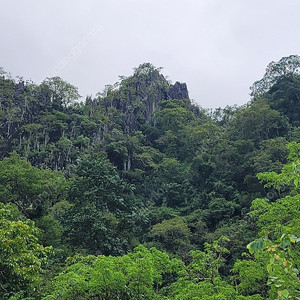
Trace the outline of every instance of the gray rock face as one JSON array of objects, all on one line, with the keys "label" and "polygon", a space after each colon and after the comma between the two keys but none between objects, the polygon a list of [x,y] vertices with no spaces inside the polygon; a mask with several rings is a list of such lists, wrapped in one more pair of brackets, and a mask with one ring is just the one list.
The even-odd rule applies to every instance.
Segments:
[{"label": "gray rock face", "polygon": [[168,94],[168,99],[189,99],[189,96],[187,87],[186,83],[181,83],[177,82],[173,85],[172,85],[167,94]]},{"label": "gray rock face", "polygon": [[107,94],[102,103],[106,110],[113,106],[117,111],[115,114],[119,112],[122,119],[122,130],[127,133],[132,133],[137,130],[140,130],[142,125],[151,121],[153,115],[158,108],[159,110],[159,102],[164,100],[177,99],[189,99],[188,89],[185,83],[176,82],[174,85],[170,84],[160,72],[147,64],[138,69],[133,76],[126,78],[120,82],[119,87]]}]

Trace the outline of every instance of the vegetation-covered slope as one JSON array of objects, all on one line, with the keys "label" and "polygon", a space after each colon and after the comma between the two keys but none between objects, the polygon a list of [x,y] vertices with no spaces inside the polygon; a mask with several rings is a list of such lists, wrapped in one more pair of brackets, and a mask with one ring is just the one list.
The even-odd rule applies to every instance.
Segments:
[{"label": "vegetation-covered slope", "polygon": [[299,57],[292,56],[269,65],[266,75],[252,87],[253,99],[243,107],[228,107],[210,112],[190,101],[186,84],[176,82],[173,86],[152,64],[144,64],[135,69],[132,77],[120,77],[120,82],[106,88],[94,98],[89,97],[83,102],[77,101],[80,97],[76,88],[58,77],[48,78],[39,85],[10,78],[4,71],[0,77],[0,196],[0,232],[1,238],[0,299],[42,299],[287,299],[299,299],[299,202],[298,198],[300,146],[299,114],[300,84],[298,72]]}]

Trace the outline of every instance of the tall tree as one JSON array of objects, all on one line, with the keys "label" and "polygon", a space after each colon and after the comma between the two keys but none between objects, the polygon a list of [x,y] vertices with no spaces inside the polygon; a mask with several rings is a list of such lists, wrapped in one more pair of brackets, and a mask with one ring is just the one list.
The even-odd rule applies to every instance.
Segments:
[{"label": "tall tree", "polygon": [[10,296],[18,295],[24,297],[36,294],[37,289],[41,279],[41,274],[43,269],[43,265],[46,261],[47,257],[52,251],[50,247],[44,247],[38,243],[39,230],[35,226],[33,222],[20,215],[16,207],[12,204],[5,204],[0,203],[0,299],[10,299]]}]

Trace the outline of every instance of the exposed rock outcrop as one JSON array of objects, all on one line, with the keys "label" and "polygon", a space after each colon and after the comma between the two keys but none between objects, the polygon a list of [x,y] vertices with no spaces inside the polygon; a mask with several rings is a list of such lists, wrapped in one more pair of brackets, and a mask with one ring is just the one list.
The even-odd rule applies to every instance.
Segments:
[{"label": "exposed rock outcrop", "polygon": [[189,98],[187,86],[186,84],[177,82],[173,85],[168,82],[165,77],[161,74],[159,69],[150,64],[144,64],[135,69],[134,75],[127,78],[123,78],[116,88],[110,90],[102,100],[102,103],[107,111],[111,106],[122,114],[123,124],[122,128],[124,132],[133,132],[140,129],[141,124],[144,124],[151,121],[152,116],[159,107],[159,102],[163,100]]}]

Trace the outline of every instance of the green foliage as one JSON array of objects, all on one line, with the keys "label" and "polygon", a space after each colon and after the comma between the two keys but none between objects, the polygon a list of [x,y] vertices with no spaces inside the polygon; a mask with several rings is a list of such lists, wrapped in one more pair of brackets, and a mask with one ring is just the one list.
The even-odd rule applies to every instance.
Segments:
[{"label": "green foliage", "polygon": [[277,299],[297,299],[300,295],[300,284],[299,267],[300,261],[299,256],[300,250],[299,245],[300,239],[291,234],[287,235],[283,234],[281,238],[275,241],[275,243],[267,238],[263,238],[254,241],[247,246],[251,254],[257,253],[258,258],[262,251],[267,258],[266,268],[268,275],[268,283],[271,287],[269,294],[272,299],[277,296]]},{"label": "green foliage", "polygon": [[224,243],[229,242],[228,238],[223,236],[212,243],[206,243],[204,251],[191,251],[192,260],[183,272],[181,272],[181,277],[168,288],[170,299],[206,299],[210,300],[217,299],[262,299],[259,295],[244,297],[238,294],[234,287],[229,284],[220,277],[219,270],[224,263],[224,255],[228,254],[229,251],[224,247]]},{"label": "green foliage", "polygon": [[290,162],[282,167],[281,173],[270,172],[258,174],[260,180],[267,181],[266,186],[275,188],[280,191],[286,186],[293,196],[288,195],[271,204],[265,199],[256,199],[253,203],[251,215],[257,219],[257,223],[261,230],[261,238],[250,243],[248,246],[250,253],[255,253],[258,257],[262,255],[266,258],[267,262],[266,268],[268,273],[268,283],[271,287],[270,292],[271,297],[278,296],[278,299],[296,299],[300,294],[300,279],[299,275],[300,257],[299,239],[300,217],[299,209],[300,205],[298,191],[298,183],[300,176],[298,169],[300,156],[300,144],[293,142],[288,145],[290,152],[288,157]]},{"label": "green foliage", "polygon": [[98,209],[107,211],[108,212],[116,212],[129,210],[133,204],[131,199],[132,187],[120,178],[115,168],[107,159],[99,157],[86,157],[79,160],[76,170],[77,177],[70,188],[70,193],[69,195],[70,201],[79,205],[94,204]]},{"label": "green foliage", "polygon": [[41,280],[42,267],[51,251],[51,247],[44,247],[38,243],[39,230],[37,229],[32,221],[24,219],[25,218],[18,214],[16,207],[12,204],[5,204],[0,203],[0,268],[1,272],[0,281],[0,299],[6,299],[21,291],[27,295],[31,295],[35,293],[35,288]]},{"label": "green foliage", "polygon": [[4,203],[11,202],[15,203],[18,207],[26,216],[33,217],[39,217],[45,213],[53,204],[63,199],[67,185],[66,181],[62,174],[58,172],[54,172],[50,170],[42,170],[35,167],[25,160],[20,157],[16,152],[13,152],[10,157],[6,158],[0,162],[0,201]]},{"label": "green foliage", "polygon": [[[133,236],[135,218],[131,218],[134,209],[132,186],[121,179],[114,166],[106,159],[102,157],[86,157],[79,160],[75,171],[77,176],[73,179],[69,191],[69,199],[74,205],[61,214],[59,218],[64,228],[63,238],[67,243],[80,250],[84,250],[94,254],[123,254],[130,246]],[[82,232],[86,233],[82,237]]]},{"label": "green foliage", "polygon": [[79,99],[80,97],[79,93],[77,88],[73,86],[69,83],[57,76],[58,77],[47,78],[47,79],[43,81],[42,85],[46,86],[50,90],[51,96],[51,101],[55,103],[59,108],[59,105],[63,105],[65,107],[73,103],[74,101]]},{"label": "green foliage", "polygon": [[186,123],[190,122],[195,119],[195,117],[191,111],[184,107],[182,107],[182,103],[184,106],[184,101],[175,100],[171,100],[173,101],[169,101],[161,102],[160,106],[164,107],[156,113],[156,119],[158,123],[158,125],[163,132],[165,132],[169,130],[173,132],[177,132],[179,130],[183,128]]},{"label": "green foliage", "polygon": [[251,88],[252,92],[252,96],[257,96],[267,92],[271,87],[275,85],[277,81],[285,77],[295,74],[299,74],[300,68],[300,57],[297,55],[289,55],[291,56],[281,58],[278,62],[272,62],[267,66],[265,76],[260,80],[255,82]]},{"label": "green foliage", "polygon": [[[120,82],[108,86],[95,98],[89,97],[79,104],[78,89],[58,77],[48,78],[40,85],[13,79],[0,69],[0,165],[0,203],[16,203],[23,216],[9,204],[12,221],[35,227],[24,219],[24,215],[33,219],[40,230],[34,233],[36,243],[54,247],[55,256],[48,261],[49,265],[41,280],[30,280],[32,273],[26,273],[19,293],[16,286],[11,294],[14,300],[47,295],[47,299],[260,299],[264,298],[297,299],[299,271],[299,164],[300,142],[298,56],[292,56],[270,65],[262,81],[254,84],[254,99],[242,107],[228,107],[210,112],[201,108],[189,99],[186,85],[178,82],[172,84],[161,74],[161,70],[148,63],[135,68],[133,76],[120,77]],[[140,243],[157,247],[183,260],[170,260],[167,254],[154,249],[148,250],[140,246],[131,252]],[[76,255],[63,262],[66,256],[77,253],[99,255],[88,257]],[[251,255],[242,254],[248,244]],[[288,161],[286,145],[289,141],[290,154]],[[230,237],[230,243],[226,242],[222,235]]]},{"label": "green foliage", "polygon": [[[261,294],[265,296],[267,291],[267,274],[266,269],[263,262],[249,259],[245,259],[243,260],[238,260],[236,261],[232,270],[233,273],[232,280],[236,287],[236,289],[240,294],[245,295]],[[258,245],[252,244],[252,246],[256,247]]]},{"label": "green foliage", "polygon": [[223,265],[225,260],[224,255],[229,253],[228,249],[223,246],[223,244],[229,242],[228,238],[222,235],[220,238],[212,243],[205,243],[204,252],[198,250],[196,251],[191,251],[192,261],[188,267],[188,272],[191,279],[195,279],[198,281],[209,280],[214,286],[216,280],[219,276],[219,270]]},{"label": "green foliage", "polygon": [[249,107],[246,107],[237,112],[234,119],[230,122],[234,124],[230,129],[230,133],[233,139],[243,139],[247,140],[251,139],[257,143],[263,140],[269,139],[276,138],[283,135],[287,133],[289,125],[286,119],[277,111],[271,108],[266,99],[260,98],[259,100],[253,101]]},{"label": "green foliage", "polygon": [[133,225],[129,215],[121,217],[116,217],[113,213],[99,211],[99,209],[92,205],[71,208],[62,215],[61,222],[63,226],[63,240],[73,248],[74,250],[86,252],[94,254],[117,255],[122,254],[130,248],[131,244],[131,240],[133,237]]},{"label": "green foliage", "polygon": [[283,190],[285,193],[290,190],[290,194],[278,200],[274,203],[270,203],[267,199],[257,199],[253,202],[251,215],[257,219],[257,222],[261,229],[263,229],[276,238],[278,238],[285,233],[292,233],[296,235],[300,235],[299,229],[300,221],[300,213],[298,208],[300,207],[300,198],[298,194],[298,184],[300,176],[299,168],[300,158],[300,144],[293,142],[288,145],[290,152],[288,157],[290,162],[284,165],[280,173],[270,172],[262,173],[258,174],[258,178],[262,181],[266,181],[265,187],[277,189],[276,190],[280,196]]},{"label": "green foliage", "polygon": [[288,154],[288,150],[286,144],[288,143],[286,139],[280,136],[279,138],[267,140],[263,140],[260,144],[259,149],[255,151],[253,151],[251,161],[255,173],[267,172],[272,171],[279,172],[283,166],[286,162],[286,158]]},{"label": "green foliage", "polygon": [[177,217],[172,219],[162,221],[162,222],[157,224],[153,226],[151,230],[150,235],[155,242],[159,242],[163,248],[174,253],[178,253],[189,250],[190,246],[190,239],[191,235],[190,231],[188,227],[182,218]]},{"label": "green foliage", "polygon": [[189,299],[198,300],[203,300],[201,299],[210,300],[243,300],[241,299],[250,300],[262,300],[263,298],[258,295],[243,297],[245,296],[238,295],[234,288],[234,287],[222,280],[219,279],[215,281],[215,285],[207,281],[204,281],[199,283],[195,283],[192,281],[180,281],[174,285],[175,290],[171,293],[172,297],[168,299],[181,300],[191,300]]},{"label": "green foliage", "polygon": [[39,239],[42,244],[46,246],[50,246],[57,247],[59,246],[61,242],[62,228],[59,222],[54,217],[47,215],[49,216],[44,216],[36,221],[35,223],[38,228],[42,231],[40,239]]},{"label": "green foliage", "polygon": [[257,223],[260,228],[267,232],[272,237],[278,238],[284,233],[290,233],[299,234],[299,213],[300,199],[299,195],[293,197],[289,196],[278,200],[274,203],[271,202],[266,199],[257,199],[253,201],[252,210],[251,215],[255,218],[257,218]]},{"label": "green foliage", "polygon": [[55,299],[120,299],[159,299],[158,290],[167,276],[181,269],[182,265],[179,260],[170,259],[168,255],[154,248],[149,250],[142,246],[138,246],[132,253],[120,257],[104,256],[81,258],[76,258],[77,262],[66,267],[64,271],[55,278],[54,283],[53,293],[42,299],[46,300]]},{"label": "green foliage", "polygon": [[276,83],[272,86],[267,94],[269,104],[272,108],[277,110],[283,115],[287,117],[290,123],[294,126],[299,126],[299,95],[300,92],[299,87],[299,81],[300,79],[299,74],[291,74],[287,76],[278,79]]}]

